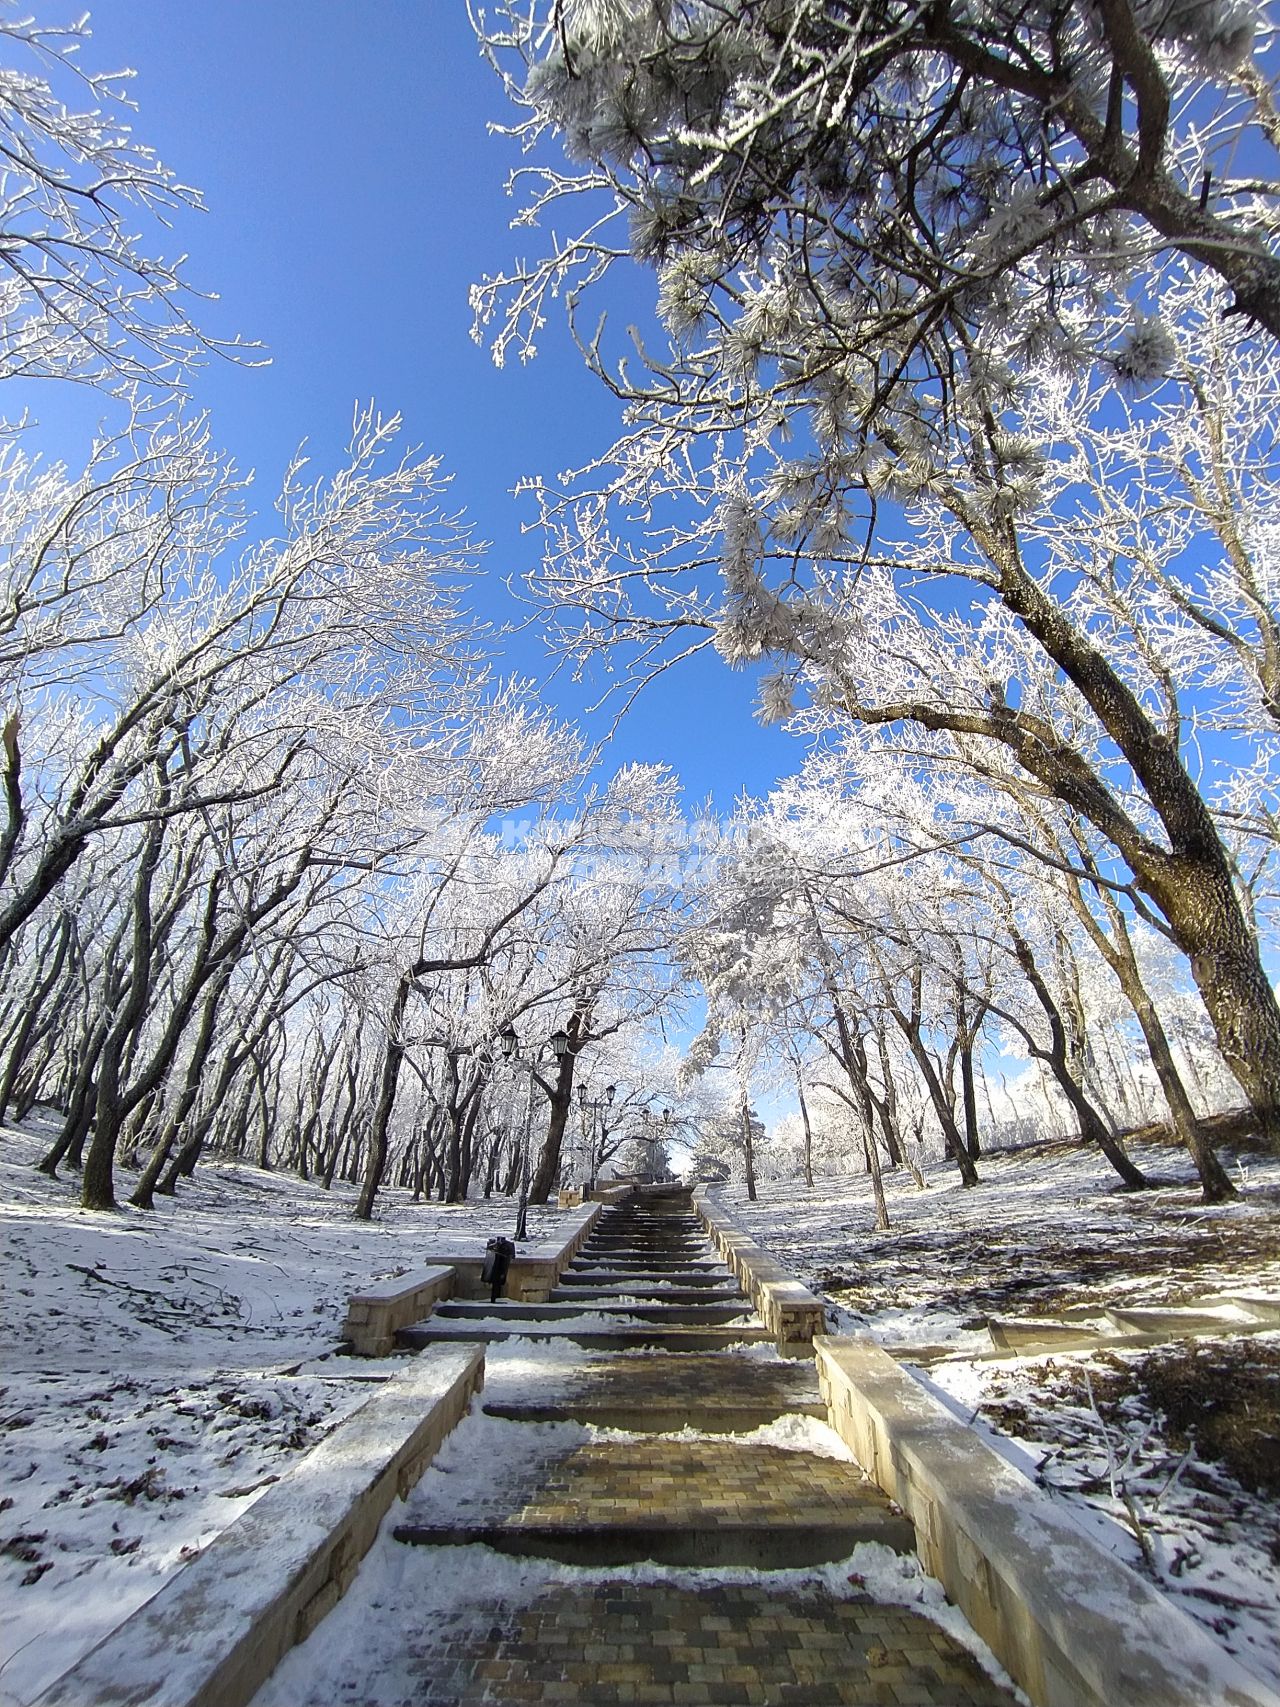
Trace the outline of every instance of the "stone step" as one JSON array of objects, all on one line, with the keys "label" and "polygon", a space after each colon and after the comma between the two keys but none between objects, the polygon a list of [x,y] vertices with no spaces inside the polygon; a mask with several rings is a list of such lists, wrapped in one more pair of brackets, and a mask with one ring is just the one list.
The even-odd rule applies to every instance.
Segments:
[{"label": "stone step", "polygon": [[989,1337],[997,1350],[1021,1352],[1086,1349],[1103,1343],[1107,1336],[1095,1330],[1045,1319],[1025,1318],[992,1318],[988,1320]]},{"label": "stone step", "polygon": [[549,1371],[533,1397],[510,1402],[488,1401],[483,1408],[490,1414],[527,1422],[575,1422],[638,1432],[675,1432],[688,1427],[709,1433],[739,1433],[759,1428],[790,1412],[825,1420],[828,1415],[812,1363],[774,1361],[728,1353],[670,1355],[656,1352],[620,1359],[596,1359],[569,1372]]},{"label": "stone step", "polygon": [[596,1237],[665,1243],[708,1243],[705,1233],[695,1229],[677,1228],[648,1228],[604,1225],[597,1223],[589,1236]]},{"label": "stone step", "polygon": [[747,1323],[740,1326],[670,1326],[637,1323],[628,1327],[583,1324],[580,1319],[564,1322],[543,1320],[513,1323],[510,1327],[463,1321],[438,1321],[435,1316],[396,1333],[396,1344],[409,1350],[440,1343],[495,1343],[514,1338],[561,1340],[600,1350],[628,1351],[649,1348],[672,1351],[716,1351],[739,1345],[773,1343],[774,1337],[769,1329]]},{"label": "stone step", "polygon": [[666,1251],[706,1252],[712,1249],[709,1241],[699,1238],[663,1238],[620,1233],[616,1235],[606,1233],[599,1236],[592,1234],[583,1244],[603,1247]]},{"label": "stone step", "polygon": [[618,1271],[610,1269],[593,1268],[577,1271],[571,1267],[561,1274],[558,1286],[610,1287],[624,1287],[634,1284],[670,1285],[683,1288],[705,1288],[709,1290],[737,1287],[737,1282],[727,1269],[720,1273],[687,1270],[667,1271]]},{"label": "stone step", "polygon": [[649,1221],[639,1220],[599,1218],[592,1229],[597,1232],[626,1233],[647,1237],[707,1238],[707,1231],[701,1224],[668,1217]]},{"label": "stone step", "polygon": [[713,1259],[701,1260],[681,1260],[678,1264],[666,1265],[657,1265],[649,1258],[631,1258],[614,1256],[595,1258],[577,1255],[569,1266],[575,1273],[606,1268],[624,1274],[640,1271],[664,1274],[668,1272],[713,1274],[718,1273],[727,1276],[730,1272],[723,1263]]},{"label": "stone step", "polygon": [[[839,1600],[818,1587],[798,1589],[767,1583],[689,1585],[613,1578],[581,1584],[558,1581],[537,1592],[487,1599],[463,1620],[420,1623],[395,1656],[396,1671],[407,1679],[401,1698],[425,1707],[478,1707],[497,1702],[553,1707],[574,1703],[790,1703],[928,1703],[938,1707],[1013,1707],[1015,1697],[989,1680],[957,1640],[914,1608],[878,1605],[865,1595]],[[354,1643],[346,1654],[332,1653],[323,1695],[307,1695],[305,1707],[369,1700],[368,1659]],[[407,1584],[431,1574],[439,1562],[429,1553],[404,1562]]]},{"label": "stone step", "polygon": [[578,1260],[643,1260],[666,1266],[717,1260],[705,1245],[675,1248],[671,1247],[600,1243],[588,1241],[575,1253]]},{"label": "stone step", "polygon": [[587,1285],[557,1286],[550,1291],[550,1301],[555,1303],[594,1300],[599,1306],[619,1305],[628,1299],[645,1303],[667,1302],[681,1304],[748,1302],[736,1286],[731,1290],[706,1287],[675,1287],[658,1282],[644,1285],[595,1286]]},{"label": "stone step", "polygon": [[705,1227],[698,1217],[669,1215],[653,1216],[606,1211],[597,1221],[596,1226],[623,1226],[643,1228],[663,1231],[672,1229],[705,1235]]},{"label": "stone step", "polygon": [[903,1553],[911,1550],[914,1532],[907,1520],[890,1514],[801,1527],[740,1523],[705,1529],[674,1527],[666,1523],[541,1525],[534,1524],[401,1525],[392,1530],[396,1541],[423,1546],[486,1546],[510,1555],[545,1558],[586,1566],[617,1566],[646,1560],[665,1565],[711,1567],[747,1566],[768,1570],[792,1569],[844,1559],[862,1542],[876,1542]]},{"label": "stone step", "polygon": [[[495,1401],[482,1407],[487,1415],[522,1423],[554,1423],[571,1422],[634,1433],[673,1434],[688,1428],[706,1434],[746,1434],[775,1422],[780,1414],[775,1404],[728,1401],[714,1406],[674,1401],[636,1409],[621,1401],[611,1402],[603,1399],[599,1402],[542,1400],[523,1403]],[[827,1414],[825,1403],[821,1399],[798,1402],[793,1409],[799,1414],[825,1421]],[[691,1358],[700,1354],[683,1354]]]},{"label": "stone step", "polygon": [[685,1304],[657,1301],[622,1305],[614,1301],[603,1311],[601,1301],[592,1299],[546,1302],[455,1300],[436,1307],[431,1319],[499,1319],[517,1321],[544,1320],[580,1320],[584,1314],[606,1313],[622,1324],[632,1320],[651,1323],[675,1323],[708,1324],[726,1323],[751,1316],[753,1307],[748,1299],[721,1302]]},{"label": "stone step", "polygon": [[1110,1323],[1125,1332],[1154,1333],[1176,1337],[1180,1335],[1197,1336],[1211,1336],[1216,1333],[1229,1333],[1251,1320],[1245,1312],[1232,1305],[1217,1309],[1166,1307],[1113,1307],[1106,1308],[1105,1316]]},{"label": "stone step", "polygon": [[631,1245],[626,1250],[614,1251],[580,1250],[573,1260],[573,1267],[661,1268],[724,1268],[724,1264],[700,1251],[637,1251]]},{"label": "stone step", "polygon": [[625,1250],[637,1250],[662,1253],[675,1252],[687,1254],[710,1251],[711,1247],[706,1239],[674,1239],[638,1238],[631,1235],[598,1235],[592,1234],[583,1244],[582,1249]]},{"label": "stone step", "polygon": [[913,1527],[851,1462],[776,1447],[739,1445],[722,1439],[641,1439],[580,1443],[531,1466],[519,1486],[506,1486],[489,1499],[462,1500],[455,1511],[395,1528],[395,1539],[415,1545],[486,1545],[506,1553],[547,1557],[578,1564],[617,1565],[649,1559],[665,1564],[710,1566],[751,1565],[766,1569],[794,1568],[846,1557],[861,1542],[874,1541],[906,1553],[915,1545]]},{"label": "stone step", "polygon": [[597,1220],[591,1230],[593,1234],[622,1235],[647,1238],[707,1239],[708,1235],[703,1227],[672,1221],[645,1223],[641,1222],[608,1220],[602,1218]]},{"label": "stone step", "polygon": [[666,1242],[691,1242],[708,1243],[706,1234],[699,1229],[676,1227],[661,1228],[612,1225],[597,1222],[591,1230],[590,1237],[599,1237]]}]

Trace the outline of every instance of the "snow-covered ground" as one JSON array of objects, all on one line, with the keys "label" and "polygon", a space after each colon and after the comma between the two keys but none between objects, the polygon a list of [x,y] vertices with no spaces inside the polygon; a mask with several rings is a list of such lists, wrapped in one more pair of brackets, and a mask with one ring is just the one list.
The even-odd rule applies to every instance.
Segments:
[{"label": "snow-covered ground", "polygon": [[[1234,1290],[1280,1297],[1280,1161],[1250,1154],[1232,1166],[1244,1196],[1236,1204],[1203,1206],[1184,1153],[1144,1146],[1135,1159],[1164,1186],[1138,1195],[1121,1192],[1103,1158],[1072,1145],[988,1156],[980,1165],[983,1185],[966,1192],[951,1168],[936,1165],[921,1193],[907,1176],[886,1176],[891,1230],[877,1233],[868,1181],[862,1176],[762,1184],[754,1205],[739,1186],[715,1188],[714,1197],[750,1234],[830,1301],[839,1331],[865,1333],[919,1361],[914,1372],[1041,1486],[1070,1503],[1080,1520],[1210,1629],[1248,1668],[1280,1688],[1280,1332],[1198,1341],[1148,1351],[1060,1353],[1040,1358],[992,1358],[988,1317],[1046,1317],[1112,1305],[1181,1305]],[[1232,1396],[1239,1414],[1218,1414]]]},{"label": "snow-covered ground", "polygon": [[[93,1214],[79,1209],[77,1179],[50,1180],[31,1166],[47,1146],[50,1131],[37,1126],[29,1133],[0,1128],[0,1221],[3,1227],[3,1342],[0,1348],[0,1620],[0,1703],[26,1703],[139,1604],[369,1394],[369,1364],[332,1357],[349,1293],[370,1281],[423,1266],[432,1248],[511,1232],[515,1210],[503,1199],[461,1207],[411,1203],[406,1192],[388,1191],[373,1225],[354,1222],[352,1187],[321,1187],[247,1167],[207,1164],[152,1213]],[[532,1211],[530,1236],[550,1234],[557,1212]]]},{"label": "snow-covered ground", "polygon": [[[212,1163],[152,1214],[89,1215],[78,1208],[75,1180],[50,1181],[31,1168],[49,1134],[0,1131],[0,1211],[4,1226],[3,1374],[0,1378],[0,1589],[8,1615],[0,1628],[0,1702],[26,1703],[134,1608],[368,1394],[371,1366],[332,1355],[348,1292],[374,1279],[421,1266],[436,1248],[512,1230],[512,1204],[418,1205],[390,1190],[372,1226],[352,1221],[353,1191]],[[1144,1149],[1143,1164],[1173,1185],[1137,1196],[1115,1193],[1107,1168],[1084,1151],[1063,1147],[984,1161],[982,1188],[964,1193],[945,1168],[931,1169],[927,1192],[890,1178],[891,1232],[875,1234],[865,1180],[825,1177],[814,1187],[768,1182],[755,1206],[735,1187],[717,1193],[727,1209],[834,1304],[842,1328],[919,1350],[921,1374],[1037,1479],[1077,1505],[1127,1558],[1150,1570],[1256,1672],[1280,1681],[1280,1510],[1197,1449],[1161,1432],[1135,1354],[980,1361],[988,1315],[1049,1315],[1084,1302],[1178,1302],[1234,1288],[1280,1294],[1280,1163],[1242,1160],[1243,1202],[1211,1211],[1200,1204],[1181,1156]],[[405,1549],[379,1545],[353,1599],[321,1627],[326,1643],[395,1598],[392,1577],[417,1570]],[[531,1595],[573,1567],[488,1558],[495,1592]],[[927,1605],[936,1585],[870,1556],[855,1567],[880,1593]],[[491,1348],[489,1385],[534,1379],[514,1348]],[[1280,1378],[1280,1334],[1242,1341],[1264,1378]],[[472,1417],[450,1449],[465,1464],[486,1421]],[[552,1233],[557,1213],[533,1213],[532,1235]],[[539,1358],[575,1356],[559,1345],[538,1350]]]}]

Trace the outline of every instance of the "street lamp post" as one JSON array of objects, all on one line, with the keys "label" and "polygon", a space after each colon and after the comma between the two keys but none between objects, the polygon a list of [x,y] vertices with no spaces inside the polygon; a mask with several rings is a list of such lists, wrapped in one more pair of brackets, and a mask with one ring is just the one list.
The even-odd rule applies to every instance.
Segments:
[{"label": "street lamp post", "polygon": [[[590,1110],[590,1127],[591,1135],[586,1169],[588,1193],[595,1189],[598,1160],[598,1152],[603,1150],[607,1129],[605,1113],[615,1100],[617,1087],[611,1084],[605,1087],[605,1096],[601,1099],[589,1099],[586,1085],[578,1086],[578,1097],[584,1120],[584,1141],[586,1137],[587,1114]],[[598,1144],[596,1138],[597,1118],[600,1132]]]},{"label": "street lamp post", "polygon": [[648,1146],[650,1180],[652,1184],[655,1171],[653,1158],[655,1145],[665,1143],[671,1128],[672,1112],[669,1107],[662,1110],[660,1129],[656,1133],[650,1129],[651,1111],[647,1105],[640,1110],[643,1127],[642,1141]]},{"label": "street lamp post", "polygon": [[[535,1081],[539,1081],[537,1070],[537,1056],[531,1061],[519,1054],[519,1036],[510,1022],[497,1036],[503,1059],[513,1066],[523,1069],[528,1076],[528,1085],[522,1148],[520,1189],[514,1238],[518,1243],[527,1239],[527,1219],[530,1176],[529,1156]],[[548,1040],[554,1058],[560,1059],[567,1053],[571,1041],[567,1032],[561,1028],[553,1032]]]}]

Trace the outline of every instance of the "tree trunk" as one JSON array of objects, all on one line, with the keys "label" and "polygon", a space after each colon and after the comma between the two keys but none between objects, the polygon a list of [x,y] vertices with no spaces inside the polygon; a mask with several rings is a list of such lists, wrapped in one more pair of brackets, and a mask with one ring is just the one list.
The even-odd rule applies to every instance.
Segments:
[{"label": "tree trunk", "polygon": [[892,1149],[896,1146],[918,1189],[927,1189],[924,1177],[899,1129],[896,1085],[883,1024],[877,1024],[874,1029],[881,1069],[884,1094],[876,1106],[888,1146]]},{"label": "tree trunk", "polygon": [[804,1148],[803,1155],[804,1175],[807,1188],[812,1190],[814,1186],[812,1159],[812,1132],[810,1118],[804,1091],[803,1077],[797,1073],[797,1088],[804,1133]]},{"label": "tree trunk", "polygon": [[1120,849],[1144,891],[1162,911],[1179,948],[1187,957],[1226,1064],[1240,1083],[1257,1118],[1261,1135],[1275,1148],[1280,1148],[1280,1010],[1235,888],[1232,864],[1208,807],[1171,741],[1155,728],[1135,694],[1023,568],[1007,540],[994,551],[1001,568],[1001,597],[1083,694],[1125,756],[1159,816],[1169,841],[1168,851],[1143,838],[1112,798],[1100,799],[1092,773],[1087,778],[1068,771],[1059,754],[1037,754],[1021,734],[1014,744],[1021,760],[1067,804],[1081,811]]},{"label": "tree trunk", "polygon": [[371,1221],[377,1192],[386,1162],[389,1125],[395,1099],[399,1073],[404,1056],[403,1019],[412,986],[412,977],[407,974],[400,979],[388,1014],[386,1039],[379,1081],[379,1088],[369,1135],[369,1146],[363,1181],[354,1213],[357,1219]]},{"label": "tree trunk", "polygon": [[832,992],[831,999],[840,1045],[840,1051],[846,1074],[860,1102],[864,1132],[864,1150],[868,1171],[871,1177],[876,1213],[876,1228],[886,1232],[890,1226],[879,1156],[874,1130],[874,1115],[867,1078],[865,1053],[860,1036],[856,1036],[849,1023],[839,996]]},{"label": "tree trunk", "polygon": [[1082,1140],[1097,1144],[1128,1189],[1137,1190],[1148,1187],[1150,1182],[1126,1154],[1071,1072],[1068,1063],[1067,1032],[1061,1014],[1035,964],[1031,948],[1008,919],[1016,958],[1049,1021],[1052,1041],[1048,1050],[1041,1049],[1024,1030],[1024,1035],[1033,1054],[1046,1063],[1077,1117]]},{"label": "tree trunk", "polygon": [[99,1058],[93,1134],[83,1172],[82,1204],[86,1209],[109,1210],[116,1208],[113,1183],[113,1165],[123,1111],[120,1080],[121,1065],[128,1040],[142,1021],[149,997],[153,942],[151,890],[163,843],[164,820],[158,816],[147,828],[135,878],[133,902],[133,951],[129,992],[106,1039]]},{"label": "tree trunk", "polygon": [[24,1002],[20,1022],[11,1042],[0,1086],[0,1122],[6,1114],[18,1075],[23,1065],[40,1017],[59,978],[66,960],[71,938],[70,921],[64,912],[60,917],[55,951],[47,969]]},{"label": "tree trunk", "polygon": [[[1175,1129],[1193,1158],[1201,1183],[1204,1201],[1211,1203],[1231,1200],[1239,1195],[1204,1132],[1178,1070],[1168,1038],[1157,1009],[1144,984],[1125,916],[1113,892],[1102,886],[1099,891],[1113,931],[1108,935],[1087,905],[1079,882],[1073,878],[1066,886],[1073,908],[1090,938],[1114,974],[1137,1019]],[[1081,835],[1076,836],[1076,845],[1089,870],[1095,869],[1092,856]]]},{"label": "tree trunk", "polygon": [[177,1103],[156,1143],[129,1201],[136,1207],[148,1210],[153,1209],[155,1188],[183,1125],[195,1104],[212,1044],[217,1010],[226,985],[225,980],[220,980],[206,995],[200,1023]]},{"label": "tree trunk", "polygon": [[577,1050],[583,1046],[586,1038],[581,1038],[582,1018],[575,1012],[571,1017],[567,1028],[570,1039],[569,1047],[556,1063],[557,1070],[549,1101],[548,1130],[530,1186],[529,1203],[537,1205],[547,1202],[558,1180],[564,1135],[569,1118]]},{"label": "tree trunk", "polygon": [[970,1019],[963,993],[957,991],[957,1038],[961,1080],[965,1146],[970,1159],[976,1162],[982,1154],[978,1122],[974,1068],[974,1047],[984,1014],[974,1020]]},{"label": "tree trunk", "polygon": [[754,1161],[754,1148],[751,1115],[748,1097],[745,1088],[741,1092],[740,1110],[743,1134],[745,1174],[748,1200],[752,1202],[757,1201],[757,1186]]}]

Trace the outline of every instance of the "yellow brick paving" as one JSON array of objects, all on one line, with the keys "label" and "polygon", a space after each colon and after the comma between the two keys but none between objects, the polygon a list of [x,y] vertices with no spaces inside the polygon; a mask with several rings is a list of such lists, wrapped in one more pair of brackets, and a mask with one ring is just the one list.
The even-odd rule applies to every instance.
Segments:
[{"label": "yellow brick paving", "polygon": [[559,1704],[686,1703],[693,1707],[773,1707],[777,1704],[847,1707],[1011,1707],[1013,1697],[996,1686],[951,1636],[909,1609],[820,1595],[779,1594],[765,1587],[721,1584],[703,1590],[616,1582],[576,1591],[559,1588],[518,1609],[496,1607],[486,1631],[420,1651],[421,1691],[412,1698],[421,1707],[474,1707],[521,1703],[555,1707]]},{"label": "yellow brick paving", "polygon": [[852,1463],[768,1445],[745,1447],[729,1438],[686,1440],[661,1436],[635,1440],[607,1439],[577,1446],[532,1468],[525,1487],[504,1487],[501,1502],[463,1503],[454,1514],[463,1522],[480,1517],[503,1526],[632,1524],[657,1521],[706,1529],[725,1524],[761,1523],[790,1528],[836,1523],[857,1503],[889,1511],[887,1498]]}]

